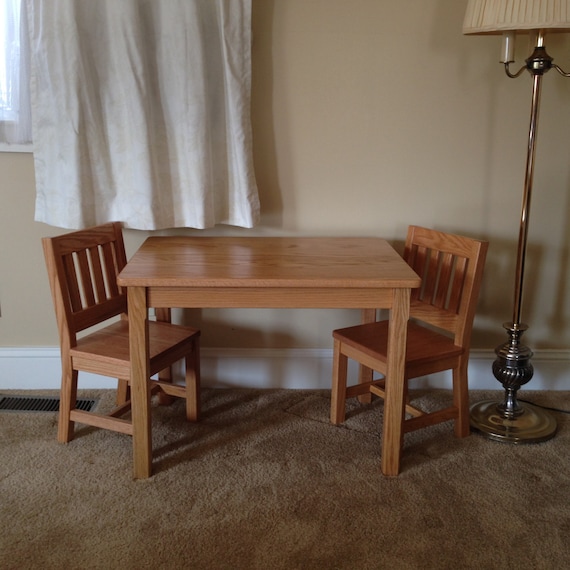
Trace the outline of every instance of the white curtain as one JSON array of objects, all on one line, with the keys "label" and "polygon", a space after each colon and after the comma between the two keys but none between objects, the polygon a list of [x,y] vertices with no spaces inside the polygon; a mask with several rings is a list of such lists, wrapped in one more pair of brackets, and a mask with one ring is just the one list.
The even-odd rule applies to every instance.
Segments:
[{"label": "white curtain", "polygon": [[30,39],[32,111],[36,189],[36,220],[59,227],[77,229],[113,220],[122,221],[126,227],[149,230],[179,227],[208,228],[220,223],[251,228],[259,219],[259,203],[253,168],[250,115],[251,54],[251,0],[27,0]]}]

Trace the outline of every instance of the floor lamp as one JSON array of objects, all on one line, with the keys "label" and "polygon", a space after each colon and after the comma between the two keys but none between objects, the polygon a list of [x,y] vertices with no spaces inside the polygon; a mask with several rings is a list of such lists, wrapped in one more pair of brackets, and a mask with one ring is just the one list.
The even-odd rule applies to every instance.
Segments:
[{"label": "floor lamp", "polygon": [[[517,400],[517,393],[521,386],[530,381],[533,375],[532,351],[520,341],[527,327],[521,320],[525,259],[534,165],[536,140],[542,81],[544,74],[552,68],[566,77],[570,76],[554,63],[545,48],[545,39],[547,32],[570,31],[570,0],[468,0],[463,29],[463,34],[503,34],[501,59],[508,77],[517,79],[526,69],[533,79],[531,112],[523,198],[518,245],[512,321],[503,324],[509,340],[495,349],[496,359],[493,364],[493,374],[505,390],[504,402],[487,401],[479,402],[471,407],[471,426],[490,439],[511,443],[530,443],[544,441],[553,437],[557,428],[556,420],[543,409]],[[514,44],[516,33],[534,34],[536,38],[534,50],[520,69],[513,73],[509,65],[514,62]]]}]

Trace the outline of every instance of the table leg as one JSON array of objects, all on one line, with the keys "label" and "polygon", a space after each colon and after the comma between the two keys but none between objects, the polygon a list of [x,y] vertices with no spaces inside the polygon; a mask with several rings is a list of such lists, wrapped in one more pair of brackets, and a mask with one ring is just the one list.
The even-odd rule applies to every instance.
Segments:
[{"label": "table leg", "polygon": [[152,448],[150,410],[150,384],[148,380],[150,376],[148,328],[148,314],[146,288],[142,287],[127,287],[128,301],[131,372],[131,396],[133,432],[133,472],[134,478],[145,478],[150,477],[152,470]]},{"label": "table leg", "polygon": [[384,417],[382,441],[381,471],[385,476],[395,476],[399,474],[403,434],[402,423],[404,415],[404,384],[407,329],[410,307],[410,289],[394,289],[393,303],[390,315],[387,360],[387,370],[385,390]]},{"label": "table leg", "polygon": [[[360,364],[359,371],[359,383],[363,384],[371,382],[373,378],[373,370]],[[376,319],[376,309],[363,309],[361,312],[361,323],[365,323],[374,322]],[[357,396],[359,402],[363,404],[369,404],[372,399],[372,395],[369,391],[364,394]]]}]

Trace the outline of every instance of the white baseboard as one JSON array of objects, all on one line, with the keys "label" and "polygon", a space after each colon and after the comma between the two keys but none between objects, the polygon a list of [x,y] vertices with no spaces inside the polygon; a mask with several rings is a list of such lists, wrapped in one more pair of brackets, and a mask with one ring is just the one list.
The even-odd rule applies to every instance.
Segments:
[{"label": "white baseboard", "polygon": [[[297,389],[329,389],[332,370],[332,350],[326,349],[225,349],[203,348],[201,356],[203,386],[212,387],[276,388]],[[0,390],[59,389],[61,368],[58,348],[53,347],[0,347]],[[533,380],[522,389],[543,390],[570,390],[570,351],[551,350],[547,351],[536,351],[532,361],[535,370]],[[492,350],[476,350],[471,353],[469,372],[470,389],[502,389],[492,374],[491,366],[495,356]],[[116,384],[115,380],[95,375],[81,374],[80,379],[80,388],[114,388]],[[450,378],[447,373],[413,381],[415,387],[450,388]],[[350,373],[355,375],[358,369],[351,362]]]}]

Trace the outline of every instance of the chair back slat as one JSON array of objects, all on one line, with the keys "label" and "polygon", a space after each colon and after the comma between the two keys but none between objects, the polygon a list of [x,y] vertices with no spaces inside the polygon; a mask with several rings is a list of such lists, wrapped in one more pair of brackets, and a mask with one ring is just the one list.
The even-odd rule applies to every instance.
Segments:
[{"label": "chair back slat", "polygon": [[117,276],[126,264],[126,256],[122,234],[122,229],[120,223],[110,223],[97,227],[42,240],[50,282],[62,344],[64,340],[71,346],[75,346],[77,333],[113,317],[126,313],[127,309],[126,295],[117,284]]},{"label": "chair back slat", "polygon": [[422,286],[412,294],[411,316],[432,325],[446,330],[453,334],[456,344],[464,346],[469,340],[477,302],[488,244],[482,241],[410,225],[404,255],[407,262],[422,279]]},{"label": "chair back slat", "polygon": [[442,309],[446,307],[448,302],[450,293],[449,288],[450,280],[453,273],[454,265],[454,256],[448,253],[441,252],[438,256],[438,274],[435,287],[435,293],[432,301],[434,306]]},{"label": "chair back slat", "polygon": [[119,263],[116,258],[115,249],[110,242],[101,246],[101,256],[104,263],[105,273],[108,276],[106,286],[110,296],[114,297],[120,295],[121,291],[117,284],[118,268],[124,266],[124,263]]},{"label": "chair back slat", "polygon": [[90,307],[96,304],[96,298],[94,292],[94,285],[88,255],[91,248],[87,248],[75,252],[76,260],[77,264],[76,268],[78,281],[79,281],[81,290],[83,303],[82,304],[82,308]]},{"label": "chair back slat", "polygon": [[[427,250],[410,243],[406,243],[406,249],[404,256],[408,263],[416,272],[420,276],[424,274],[427,262]],[[422,283],[422,287],[413,289],[411,295],[411,300],[413,300],[421,298],[423,293],[423,280]]]},{"label": "chair back slat", "polygon": [[468,260],[467,258],[459,257],[455,257],[455,262],[454,273],[450,280],[450,288],[448,305],[448,309],[456,313],[460,312],[460,305],[462,297],[467,270]]},{"label": "chair back slat", "polygon": [[436,289],[439,266],[439,252],[429,248],[424,248],[426,251],[425,256],[427,260],[427,264],[424,268],[424,273],[422,279],[421,299],[425,302],[432,304]]},{"label": "chair back slat", "polygon": [[61,259],[70,303],[72,312],[81,311],[82,303],[80,285],[77,276],[75,262],[72,254],[62,255]]},{"label": "chair back slat", "polygon": [[100,257],[100,251],[98,247],[93,247],[86,250],[89,264],[91,287],[91,294],[92,300],[90,304],[96,304],[104,301],[107,297],[107,293],[105,283],[106,278],[105,273],[106,269],[103,269]]}]

